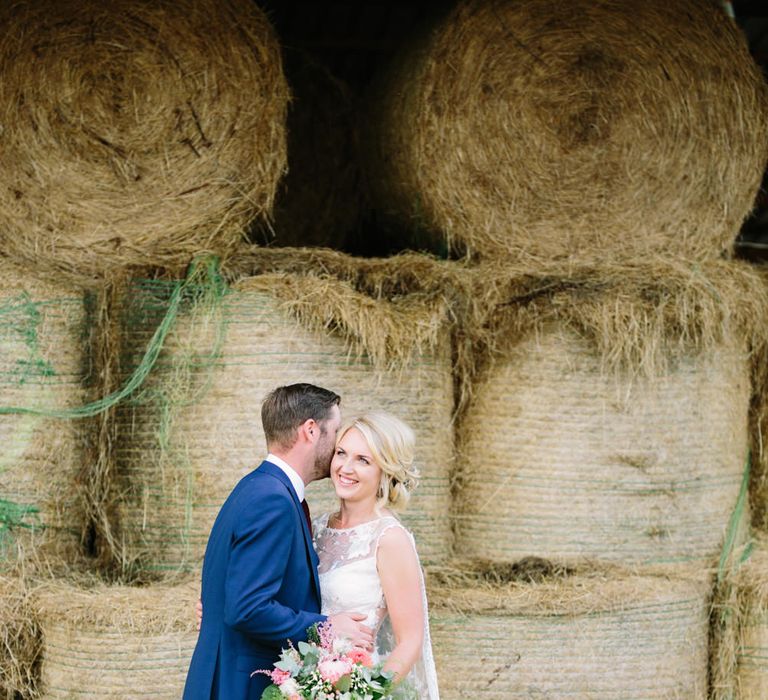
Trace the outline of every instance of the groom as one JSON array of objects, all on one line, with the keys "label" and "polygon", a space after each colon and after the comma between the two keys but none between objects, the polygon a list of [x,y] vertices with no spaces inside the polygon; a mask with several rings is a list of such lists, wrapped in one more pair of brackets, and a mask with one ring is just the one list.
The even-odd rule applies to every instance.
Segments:
[{"label": "groom", "polygon": [[[262,405],[262,421],[269,453],[265,461],[237,484],[219,512],[209,537],[202,573],[203,622],[186,681],[183,700],[258,700],[270,680],[265,674],[250,675],[257,669],[271,670],[287,640],[306,640],[306,628],[327,618],[319,613],[321,605],[317,568],[317,556],[313,548],[304,488],[310,481],[328,477],[337,432],[340,426],[339,395],[307,383],[279,387],[269,394]],[[368,647],[373,643],[371,630],[359,622],[364,616],[344,613],[330,617],[335,634],[349,638],[355,646]]]}]

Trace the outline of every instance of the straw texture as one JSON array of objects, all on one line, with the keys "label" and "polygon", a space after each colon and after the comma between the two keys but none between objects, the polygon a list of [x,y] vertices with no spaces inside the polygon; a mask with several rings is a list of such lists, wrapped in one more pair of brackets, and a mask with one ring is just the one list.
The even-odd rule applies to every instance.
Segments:
[{"label": "straw texture", "polygon": [[728,520],[737,500],[747,457],[748,365],[744,353],[730,342],[680,359],[655,379],[619,372],[603,373],[599,356],[590,342],[561,324],[551,324],[517,344],[487,370],[473,390],[473,397],[459,430],[461,441],[456,513],[457,551],[498,561],[512,561],[530,554],[567,562],[582,557],[628,563],[710,560],[717,556]]},{"label": "straw texture", "polygon": [[40,631],[29,604],[28,591],[23,579],[3,577],[0,580],[0,696],[5,700],[14,700],[34,697],[38,687],[38,665],[40,650]]},{"label": "straw texture", "polygon": [[590,698],[596,700],[628,700],[632,698],[673,698],[702,699],[707,697],[707,641],[708,583],[676,576],[655,576],[612,571],[586,573],[534,583],[489,583],[480,577],[430,575],[428,586],[432,636],[442,697],[447,700],[475,697],[503,700],[510,698]]},{"label": "straw texture", "polygon": [[[84,466],[83,424],[25,415],[0,415],[0,514],[0,560],[4,566],[44,559],[71,562],[76,556],[85,526],[85,505],[78,486],[79,475]],[[66,408],[79,405],[86,400],[86,299],[81,289],[41,280],[4,262],[0,262],[0,407],[52,406]]]},{"label": "straw texture", "polygon": [[367,164],[375,205],[412,226],[420,226],[479,256],[603,259],[625,254],[638,257],[650,251],[675,251],[690,258],[714,258],[731,247],[740,224],[753,205],[768,153],[766,87],[737,25],[714,2],[650,0],[642,3],[585,0],[556,4],[546,0],[465,0],[396,62],[370,107]]},{"label": "straw texture", "polygon": [[74,697],[93,697],[126,700],[149,697],[176,700],[181,696],[190,660],[197,638],[194,607],[200,593],[196,584],[183,584],[170,587],[159,586],[150,588],[102,587],[85,590],[61,582],[44,586],[35,593],[34,600],[43,635],[42,684],[45,698],[67,700]]},{"label": "straw texture", "polygon": [[[424,560],[441,560],[449,543],[449,476],[453,451],[452,423],[453,395],[449,346],[442,308],[418,298],[406,298],[397,303],[370,298],[333,279],[277,274],[244,279],[232,286],[218,311],[201,313],[191,308],[167,342],[154,374],[141,394],[118,412],[118,442],[113,456],[120,477],[115,496],[123,545],[122,564],[154,574],[199,566],[215,515],[234,484],[264,458],[265,443],[260,423],[260,402],[277,385],[306,381],[331,388],[341,394],[343,414],[349,416],[375,407],[391,411],[410,423],[417,435],[417,461],[423,478],[403,521],[414,530]],[[164,282],[138,281],[126,300],[124,343],[127,352],[124,370],[129,372],[136,353],[142,351],[163,307]],[[316,516],[336,504],[328,482],[310,487],[308,498]]]},{"label": "straw texture", "polygon": [[198,250],[228,251],[242,236],[244,228],[254,217],[268,215],[286,162],[285,117],[288,95],[277,41],[263,13],[248,0],[199,0],[159,1],[38,0],[4,3],[0,13],[0,110],[3,116],[0,155],[0,251],[33,266],[50,268],[88,277],[107,275],[121,266],[186,262]]},{"label": "straw texture", "polygon": [[761,700],[768,696],[768,539],[763,533],[750,547],[742,548],[740,565],[733,568],[717,588],[713,613],[712,698],[716,700]]}]

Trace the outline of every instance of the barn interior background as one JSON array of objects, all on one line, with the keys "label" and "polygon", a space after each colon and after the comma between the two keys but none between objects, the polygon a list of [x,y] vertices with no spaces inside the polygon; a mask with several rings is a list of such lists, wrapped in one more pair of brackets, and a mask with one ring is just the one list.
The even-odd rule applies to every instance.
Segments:
[{"label": "barn interior background", "polygon": [[[30,0],[0,6],[0,506],[0,694],[7,698],[179,698],[196,636],[194,606],[207,535],[222,499],[264,453],[258,406],[265,393],[280,382],[311,381],[340,392],[347,415],[377,406],[397,413],[416,429],[422,482],[404,521],[414,531],[427,572],[432,630],[444,698],[764,698],[768,696],[768,291],[763,175],[768,157],[768,94],[764,74],[768,23],[752,3],[507,0],[318,2],[286,0]],[[333,506],[328,484],[311,487],[314,513]]]}]

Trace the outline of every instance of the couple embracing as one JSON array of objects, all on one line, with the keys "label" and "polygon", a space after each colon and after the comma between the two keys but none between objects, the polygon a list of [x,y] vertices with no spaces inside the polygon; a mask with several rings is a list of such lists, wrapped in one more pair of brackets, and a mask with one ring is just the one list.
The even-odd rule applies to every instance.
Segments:
[{"label": "couple embracing", "polygon": [[[209,538],[202,571],[202,621],[184,692],[184,700],[259,700],[270,679],[253,671],[272,668],[284,647],[307,640],[307,629],[319,622],[330,626],[331,633],[357,648],[368,651],[422,700],[440,700],[430,640],[423,578],[413,539],[393,513],[405,505],[417,480],[413,466],[414,436],[408,425],[388,413],[369,413],[342,423],[339,395],[307,383],[275,388],[262,404],[262,421],[269,454],[263,463],[238,483],[219,512]],[[339,510],[311,521],[304,494],[306,484],[330,476],[339,499]]]}]

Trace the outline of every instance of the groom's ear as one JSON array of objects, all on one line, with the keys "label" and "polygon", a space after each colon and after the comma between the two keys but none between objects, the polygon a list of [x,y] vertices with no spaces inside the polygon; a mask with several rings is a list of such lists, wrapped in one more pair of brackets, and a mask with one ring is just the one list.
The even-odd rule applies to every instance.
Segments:
[{"label": "groom's ear", "polygon": [[314,444],[320,436],[320,428],[317,422],[313,419],[309,419],[299,426],[298,433],[299,440]]}]

